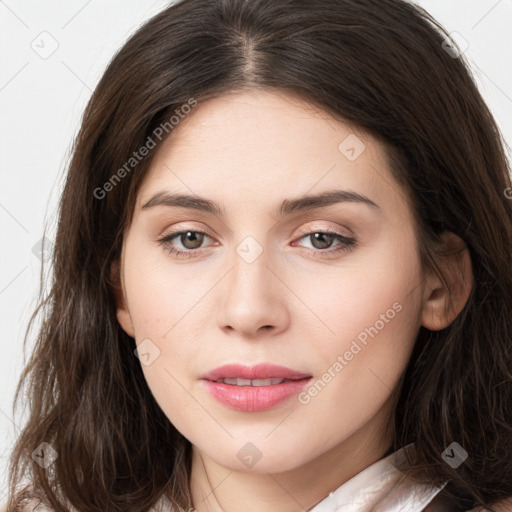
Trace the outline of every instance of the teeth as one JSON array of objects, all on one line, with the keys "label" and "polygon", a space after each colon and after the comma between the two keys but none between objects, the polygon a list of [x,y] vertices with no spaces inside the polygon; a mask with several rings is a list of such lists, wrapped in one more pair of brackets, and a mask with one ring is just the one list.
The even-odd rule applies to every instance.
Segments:
[{"label": "teeth", "polygon": [[266,386],[279,384],[285,381],[285,379],[274,378],[262,379],[256,379],[250,380],[252,379],[232,378],[227,378],[225,379],[221,379],[216,382],[218,382],[227,384],[231,385],[242,386]]},{"label": "teeth", "polygon": [[285,381],[285,379],[274,378],[270,378],[268,379],[255,379],[251,381],[251,385],[256,386],[263,386],[274,385],[279,384]]}]

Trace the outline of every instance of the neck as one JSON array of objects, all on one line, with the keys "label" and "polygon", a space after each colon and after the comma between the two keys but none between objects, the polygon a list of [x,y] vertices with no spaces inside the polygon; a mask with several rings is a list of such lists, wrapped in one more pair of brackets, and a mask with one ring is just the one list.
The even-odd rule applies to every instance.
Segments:
[{"label": "neck", "polygon": [[309,510],[344,483],[373,463],[381,459],[390,447],[392,438],[387,423],[389,411],[384,408],[365,425],[350,437],[317,457],[289,471],[278,473],[260,473],[236,471],[222,466],[193,446],[190,487],[195,510],[199,512],[233,512],[243,510],[247,512],[296,512],[300,510]]}]

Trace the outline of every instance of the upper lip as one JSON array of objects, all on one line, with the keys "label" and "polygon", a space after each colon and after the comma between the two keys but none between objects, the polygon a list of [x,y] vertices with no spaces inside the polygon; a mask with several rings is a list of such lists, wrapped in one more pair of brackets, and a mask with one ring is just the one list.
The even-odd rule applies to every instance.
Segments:
[{"label": "upper lip", "polygon": [[297,380],[312,377],[310,375],[299,372],[286,367],[267,363],[251,366],[246,366],[238,364],[231,364],[220,366],[201,376],[201,380],[216,381],[223,379],[239,378],[252,380],[259,379],[277,378],[293,380]]}]

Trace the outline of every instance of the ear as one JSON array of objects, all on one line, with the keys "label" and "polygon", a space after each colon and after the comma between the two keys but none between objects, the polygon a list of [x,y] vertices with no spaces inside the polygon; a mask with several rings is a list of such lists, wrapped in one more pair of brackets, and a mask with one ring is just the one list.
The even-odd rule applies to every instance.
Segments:
[{"label": "ear", "polygon": [[124,293],[120,269],[120,264],[118,260],[114,260],[111,265],[110,272],[110,279],[114,290],[116,305],[116,317],[123,330],[130,336],[134,338],[135,336],[134,328],[130,313],[126,304],[126,299]]},{"label": "ear", "polygon": [[441,236],[440,244],[434,257],[438,268],[445,277],[445,283],[436,270],[432,270],[427,273],[422,315],[422,325],[430,330],[440,330],[451,324],[465,306],[473,286],[473,277],[471,260],[468,248],[461,238],[450,232],[444,232]]}]

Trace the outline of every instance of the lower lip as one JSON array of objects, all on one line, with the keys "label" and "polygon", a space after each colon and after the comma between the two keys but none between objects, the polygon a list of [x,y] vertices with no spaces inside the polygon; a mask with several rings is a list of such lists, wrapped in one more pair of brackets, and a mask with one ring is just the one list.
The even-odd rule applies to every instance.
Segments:
[{"label": "lower lip", "polygon": [[235,410],[246,412],[256,412],[268,410],[283,402],[291,397],[300,393],[310,379],[308,378],[292,381],[286,381],[280,384],[265,386],[239,386],[205,380],[203,381],[211,395],[221,403]]}]

